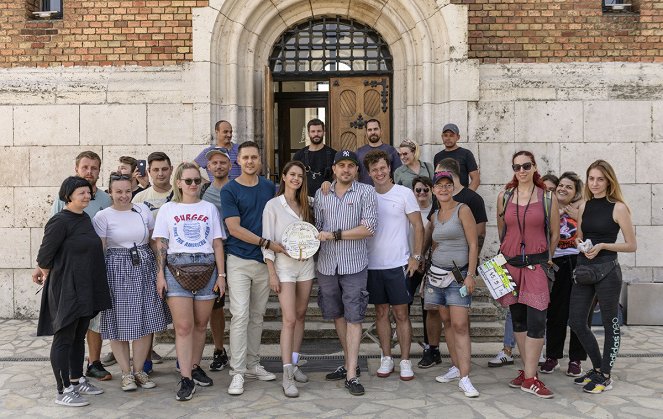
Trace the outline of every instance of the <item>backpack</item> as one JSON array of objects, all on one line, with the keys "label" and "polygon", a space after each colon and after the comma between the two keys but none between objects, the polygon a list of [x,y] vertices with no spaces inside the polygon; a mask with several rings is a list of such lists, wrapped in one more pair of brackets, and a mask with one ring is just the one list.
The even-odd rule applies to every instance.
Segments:
[{"label": "backpack", "polygon": [[[543,199],[544,216],[545,224],[545,233],[548,249],[550,248],[550,220],[552,205],[552,193],[549,191],[543,191],[538,188],[538,196],[539,200]],[[507,204],[509,202],[513,195],[515,188],[512,188],[505,190],[502,201],[503,209],[499,216],[503,217],[506,210]],[[500,244],[506,235],[507,226],[505,222],[500,238]]]}]

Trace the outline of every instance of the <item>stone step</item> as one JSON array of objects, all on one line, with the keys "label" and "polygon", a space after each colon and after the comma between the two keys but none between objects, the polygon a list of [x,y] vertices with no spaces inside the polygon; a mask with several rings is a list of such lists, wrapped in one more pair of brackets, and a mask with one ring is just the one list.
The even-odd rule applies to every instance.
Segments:
[{"label": "stone step", "polygon": [[[503,311],[490,302],[473,302],[470,311],[470,317],[472,321],[492,321],[504,318]],[[281,313],[280,304],[276,301],[268,301],[267,306],[266,313],[264,317],[264,321],[280,321]],[[322,314],[317,302],[309,302],[306,317],[306,321],[323,321]],[[415,299],[415,304],[412,305],[411,310],[412,319],[421,318],[422,310],[420,303]],[[372,322],[375,317],[375,308],[372,304],[368,306],[366,314],[366,321]],[[229,313],[226,307],[226,314],[229,319]]]},{"label": "stone step", "polygon": [[[504,326],[502,321],[471,321],[470,332],[472,342],[497,342],[502,340]],[[335,330],[333,322],[315,322],[306,322],[306,329],[304,335],[304,340],[309,341],[333,339],[338,339]],[[281,327],[281,321],[265,321],[263,325],[262,343],[266,344],[279,342]],[[163,343],[173,343],[175,336],[172,326],[167,331],[157,334],[156,342]],[[423,336],[423,328],[421,322],[413,322],[413,334],[412,341],[416,342],[421,340]],[[365,332],[373,323],[365,321],[362,325]],[[207,342],[212,343],[211,334],[208,329]],[[373,328],[372,334],[377,337],[377,334]],[[228,331],[226,328],[226,341],[228,338]],[[370,341],[370,339],[365,337],[363,341]],[[444,340],[444,331],[442,334],[442,340]]]}]

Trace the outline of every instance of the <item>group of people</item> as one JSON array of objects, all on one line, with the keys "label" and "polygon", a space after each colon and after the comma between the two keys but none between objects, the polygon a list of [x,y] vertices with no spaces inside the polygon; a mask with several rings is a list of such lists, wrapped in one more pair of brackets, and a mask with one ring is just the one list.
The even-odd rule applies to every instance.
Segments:
[{"label": "group of people", "polygon": [[[310,143],[283,166],[278,186],[260,175],[262,167],[259,145],[252,141],[233,143],[231,123],[221,120],[215,125],[216,144],[204,149],[193,162],[183,162],[174,169],[167,154],[155,151],[147,157],[147,172],[140,171],[134,158],[124,156],[108,181],[108,193],[97,189],[101,160],[94,152],[85,151],[76,158],[75,175],[63,181],[39,251],[33,281],[44,286],[37,335],[53,335],[51,361],[57,385],[56,403],[69,406],[87,406],[86,396],[104,393],[86,378],[111,379],[100,359],[102,339],[110,340],[112,352],[103,360],[117,362],[122,370],[121,388],[126,391],[156,387],[149,374],[160,358],[153,350],[153,334],[174,325],[177,368],[181,375],[176,400],[190,400],[198,387],[214,385],[201,365],[208,323],[216,346],[209,370],[218,371],[230,366],[229,395],[242,395],[246,379],[275,380],[276,375],[262,367],[259,356],[264,315],[270,290],[278,295],[282,316],[280,343],[283,366],[282,387],[285,397],[298,397],[298,383],[308,382],[300,352],[305,328],[305,318],[314,278],[319,285],[318,304],[325,319],[333,320],[346,362],[325,376],[327,380],[343,380],[350,395],[365,394],[357,361],[367,304],[375,304],[376,326],[382,354],[376,376],[386,378],[396,371],[391,351],[391,314],[395,320],[400,353],[398,375],[403,382],[415,378],[410,353],[412,334],[410,307],[417,293],[422,300],[425,349],[418,368],[428,368],[441,362],[439,343],[443,324],[452,366],[435,380],[442,383],[459,380],[459,388],[468,397],[480,396],[470,379],[471,344],[469,322],[472,293],[480,282],[475,276],[488,220],[483,199],[476,191],[480,183],[479,170],[471,151],[458,146],[459,128],[450,123],[441,130],[445,149],[435,155],[434,165],[420,160],[420,146],[406,139],[396,148],[382,142],[380,121],[366,121],[367,144],[356,150],[335,150],[324,144],[325,123],[317,118],[307,122]],[[585,187],[574,172],[566,172],[549,187],[544,184],[532,153],[520,150],[512,158],[513,177],[497,198],[497,221],[502,253],[517,291],[498,299],[509,311],[508,325],[525,367],[509,385],[548,399],[554,395],[538,378],[538,372],[552,373],[562,357],[567,322],[572,327],[569,374],[590,393],[611,389],[610,373],[619,347],[619,325],[615,322],[622,280],[616,253],[635,251],[636,245],[630,214],[611,165],[600,159],[588,168]],[[292,257],[281,242],[284,231],[295,221],[314,224],[321,247],[314,258]],[[606,335],[603,356],[587,322],[594,300],[599,299]],[[601,280],[587,285],[573,283],[577,264],[599,269]],[[224,347],[226,289],[230,297],[229,356]],[[505,337],[505,349],[490,363],[492,367],[514,362]],[[583,374],[579,363],[588,353],[594,367]],[[548,341],[544,365],[539,367],[544,338]],[[83,374],[86,335],[88,343],[88,370]],[[625,242],[616,243],[620,229]]]}]

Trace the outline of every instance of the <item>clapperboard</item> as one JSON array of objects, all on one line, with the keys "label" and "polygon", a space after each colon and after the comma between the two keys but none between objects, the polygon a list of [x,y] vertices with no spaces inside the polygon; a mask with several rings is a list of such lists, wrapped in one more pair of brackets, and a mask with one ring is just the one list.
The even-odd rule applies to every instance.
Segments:
[{"label": "clapperboard", "polygon": [[506,263],[506,258],[501,254],[499,254],[494,257],[482,263],[477,269],[479,274],[483,279],[493,298],[497,299],[509,293],[517,294],[515,287],[516,285],[508,271],[504,266]]}]

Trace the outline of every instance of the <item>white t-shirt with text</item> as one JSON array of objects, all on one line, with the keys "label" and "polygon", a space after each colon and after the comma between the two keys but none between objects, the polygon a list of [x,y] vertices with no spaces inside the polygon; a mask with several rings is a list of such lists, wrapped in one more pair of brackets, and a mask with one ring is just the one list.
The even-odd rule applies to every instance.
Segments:
[{"label": "white t-shirt with text", "polygon": [[165,238],[169,240],[168,254],[183,253],[213,253],[212,241],[217,238],[226,239],[225,231],[221,226],[219,212],[214,205],[206,201],[191,204],[171,202],[163,204],[159,210],[155,223],[153,238]]}]

